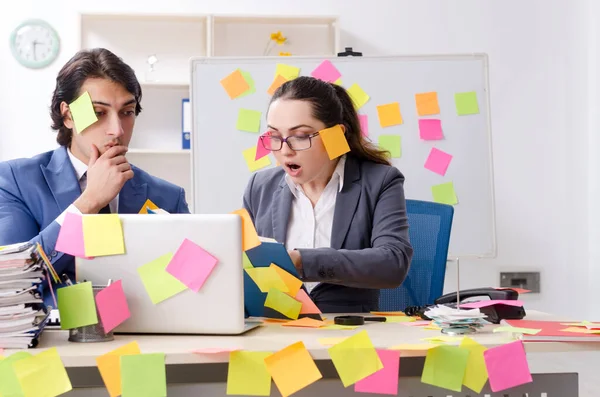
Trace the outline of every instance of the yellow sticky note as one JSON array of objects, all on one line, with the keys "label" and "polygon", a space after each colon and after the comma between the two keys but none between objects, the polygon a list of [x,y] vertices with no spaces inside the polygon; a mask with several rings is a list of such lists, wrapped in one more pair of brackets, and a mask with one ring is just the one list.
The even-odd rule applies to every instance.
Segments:
[{"label": "yellow sticky note", "polygon": [[242,254],[242,264],[244,269],[251,268],[253,268],[253,266],[246,253],[244,251]]},{"label": "yellow sticky note", "polygon": [[141,353],[138,343],[134,341],[109,352],[103,355],[96,357],[97,366],[103,381],[109,393],[110,397],[116,397],[121,395],[121,366],[120,357],[124,355],[130,355],[141,354]]},{"label": "yellow sticky note", "polygon": [[423,93],[415,94],[415,98],[416,102],[417,110],[419,116],[436,115],[440,113],[437,92],[429,92]]},{"label": "yellow sticky note", "polygon": [[226,394],[230,395],[270,396],[271,392],[271,376],[266,367],[265,359],[273,353],[269,352],[234,351],[230,353],[229,359]]},{"label": "yellow sticky note", "polygon": [[344,386],[347,387],[372,374],[383,368],[383,365],[366,331],[361,331],[328,349],[329,354]]},{"label": "yellow sticky note", "polygon": [[332,160],[350,151],[349,145],[342,129],[340,125],[335,126],[327,129],[321,130],[319,134],[322,140],[330,159]]},{"label": "yellow sticky note", "polygon": [[295,297],[298,292],[302,286],[302,281],[297,278],[275,264],[271,263],[270,267],[274,269],[285,284],[287,288],[287,293],[291,296]]},{"label": "yellow sticky note", "polygon": [[428,351],[423,369],[421,381],[424,383],[458,392],[461,391],[468,360],[469,351],[456,346],[439,346],[429,350]]},{"label": "yellow sticky note", "polygon": [[156,210],[160,208],[149,199],[147,199],[145,203],[143,205],[139,212],[139,214],[148,214],[148,209],[152,210]]},{"label": "yellow sticky note", "polygon": [[270,86],[267,91],[269,95],[273,95],[278,88],[286,82],[288,81],[286,78],[280,75],[277,75]]},{"label": "yellow sticky note", "polygon": [[308,317],[304,317],[297,320],[287,322],[282,324],[282,326],[300,327],[311,328],[319,328],[324,326],[327,324],[323,321],[314,319]]},{"label": "yellow sticky note", "polygon": [[463,381],[463,385],[469,388],[479,394],[483,388],[488,378],[488,374],[484,357],[484,353],[487,349],[482,345],[470,338],[465,337],[461,343],[460,348],[468,350],[470,353],[468,357],[467,364]]},{"label": "yellow sticky note", "polygon": [[6,397],[9,396],[23,396],[23,391],[16,374],[13,366],[16,361],[28,358],[32,356],[29,352],[19,351],[5,358],[0,361],[0,396]]},{"label": "yellow sticky note", "polygon": [[440,330],[442,329],[438,326],[432,325],[429,325],[425,326],[421,329],[428,330]]},{"label": "yellow sticky note", "polygon": [[347,91],[351,98],[354,104],[356,109],[360,109],[364,105],[365,105],[371,97],[356,83],[347,89]]},{"label": "yellow sticky note", "polygon": [[403,120],[401,115],[399,103],[397,101],[392,103],[377,106],[378,117],[381,127],[386,127],[403,124]]},{"label": "yellow sticky note", "polygon": [[353,330],[359,327],[357,326],[349,326],[334,324],[333,324],[321,328],[319,329],[332,330]]},{"label": "yellow sticky note", "polygon": [[291,319],[298,319],[299,314],[303,303],[300,302],[278,289],[272,288],[268,293],[265,302],[264,306],[272,309],[282,314]]},{"label": "yellow sticky note", "polygon": [[250,87],[239,68],[229,75],[222,79],[220,82],[230,98],[230,99],[234,99],[238,97],[250,89]]},{"label": "yellow sticky note", "polygon": [[450,205],[454,205],[458,203],[458,201],[454,187],[453,182],[444,183],[432,186],[432,192],[433,200],[438,203],[448,204]]},{"label": "yellow sticky note", "polygon": [[242,219],[242,250],[246,251],[252,248],[259,246],[261,243],[256,230],[253,222],[248,212],[245,208],[241,208],[232,212],[232,214],[238,214]]},{"label": "yellow sticky note", "polygon": [[349,337],[330,337],[328,338],[319,338],[318,341],[321,345],[326,346],[336,345],[337,344],[343,341]]},{"label": "yellow sticky note", "polygon": [[86,91],[68,106],[71,113],[75,126],[75,129],[78,134],[80,134],[88,127],[94,123],[98,120],[93,106],[91,98],[88,92]]},{"label": "yellow sticky note", "polygon": [[86,257],[94,257],[112,255],[124,254],[125,252],[123,231],[121,222],[118,214],[102,214],[100,215],[87,215],[83,216],[83,226],[85,253]]},{"label": "yellow sticky note", "polygon": [[56,346],[32,356],[14,362],[13,368],[21,386],[24,396],[35,396],[43,397],[57,396],[72,390],[72,385],[56,348]]},{"label": "yellow sticky note", "polygon": [[238,110],[238,116],[236,124],[236,129],[249,132],[257,133],[260,131],[260,127],[262,112],[255,110],[242,108]]},{"label": "yellow sticky note", "polygon": [[399,323],[410,322],[414,322],[416,321],[415,318],[406,316],[386,316],[386,322],[389,323]]},{"label": "yellow sticky note", "polygon": [[282,396],[286,397],[306,387],[322,378],[322,376],[310,354],[302,341],[293,344],[265,358],[265,363],[266,367]]},{"label": "yellow sticky note", "polygon": [[451,342],[462,341],[463,337],[448,336],[440,335],[442,336],[430,337],[421,339],[421,340],[430,342],[435,343],[447,343]]},{"label": "yellow sticky note", "polygon": [[271,166],[271,159],[267,156],[263,157],[258,160],[255,160],[256,154],[256,145],[243,151],[243,156],[250,172],[253,172],[265,167]]},{"label": "yellow sticky note", "polygon": [[342,86],[343,82],[342,83],[342,79],[341,77],[339,78],[335,81],[334,81],[333,85],[334,84],[341,86]]},{"label": "yellow sticky note", "polygon": [[580,333],[585,334],[600,334],[600,330],[590,330],[586,328],[572,327],[567,327],[569,328],[562,329],[559,331],[564,332]]},{"label": "yellow sticky note", "polygon": [[263,293],[268,293],[272,289],[276,289],[280,290],[284,292],[288,292],[288,288],[286,284],[277,271],[272,267],[254,267],[245,269],[246,272],[259,288]]},{"label": "yellow sticky note", "polygon": [[399,311],[371,311],[370,313],[374,315],[386,316],[405,316],[407,315],[403,312]]},{"label": "yellow sticky note", "polygon": [[157,304],[182,292],[188,287],[165,270],[173,257],[173,253],[168,253],[156,259],[137,268],[137,271],[146,290],[153,304]]},{"label": "yellow sticky note", "polygon": [[438,346],[433,344],[427,343],[423,343],[425,344],[401,344],[395,345],[389,348],[391,350],[397,350],[404,351],[402,350],[413,351],[425,351]]},{"label": "yellow sticky note", "polygon": [[277,64],[276,66],[275,77],[279,75],[281,76],[287,80],[292,80],[298,77],[300,73],[300,68],[294,66],[283,64]]}]

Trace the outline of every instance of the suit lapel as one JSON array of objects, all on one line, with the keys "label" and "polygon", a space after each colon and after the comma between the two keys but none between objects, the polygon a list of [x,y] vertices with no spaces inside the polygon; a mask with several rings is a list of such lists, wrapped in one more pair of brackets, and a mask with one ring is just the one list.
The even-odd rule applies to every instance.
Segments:
[{"label": "suit lapel", "polygon": [[273,195],[272,215],[273,231],[273,238],[279,242],[285,245],[287,234],[287,227],[290,216],[291,207],[293,196],[293,194],[282,177],[282,182],[280,183],[279,188]]},{"label": "suit lapel", "polygon": [[348,156],[346,162],[344,174],[344,185],[342,191],[337,194],[332,230],[331,241],[331,248],[337,249],[341,249],[346,236],[350,227],[361,194],[360,171],[357,161],[353,157]]},{"label": "suit lapel", "polygon": [[72,203],[81,195],[81,190],[72,164],[69,159],[66,147],[61,147],[55,150],[48,165],[41,165],[41,170],[58,206],[60,212],[64,211]]},{"label": "suit lapel", "polygon": [[134,172],[134,177],[125,183],[119,194],[119,207],[118,212],[124,214],[138,214],[147,199],[147,183],[142,183],[135,175],[137,174],[135,168],[133,168]]}]

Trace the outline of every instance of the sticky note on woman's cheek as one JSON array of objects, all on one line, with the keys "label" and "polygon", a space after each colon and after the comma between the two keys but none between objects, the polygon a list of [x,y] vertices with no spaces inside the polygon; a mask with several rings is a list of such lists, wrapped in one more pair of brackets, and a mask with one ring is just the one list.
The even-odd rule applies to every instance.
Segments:
[{"label": "sticky note on woman's cheek", "polygon": [[343,130],[340,125],[336,125],[336,126],[326,129],[320,131],[320,136],[322,140],[329,157],[331,161],[332,160],[343,155],[344,154],[349,152],[350,148],[346,138]]}]

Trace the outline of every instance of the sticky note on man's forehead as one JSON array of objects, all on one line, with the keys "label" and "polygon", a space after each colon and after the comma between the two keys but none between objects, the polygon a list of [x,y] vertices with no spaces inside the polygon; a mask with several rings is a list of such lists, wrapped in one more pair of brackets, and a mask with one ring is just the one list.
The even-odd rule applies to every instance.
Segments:
[{"label": "sticky note on man's forehead", "polygon": [[86,91],[68,106],[75,125],[75,129],[78,134],[82,133],[83,131],[98,120],[95,113],[91,98],[88,92]]},{"label": "sticky note on man's forehead", "polygon": [[321,130],[319,135],[323,141],[326,150],[329,156],[330,160],[332,160],[350,151],[350,148],[347,141],[343,130],[339,124],[335,126],[327,129]]}]

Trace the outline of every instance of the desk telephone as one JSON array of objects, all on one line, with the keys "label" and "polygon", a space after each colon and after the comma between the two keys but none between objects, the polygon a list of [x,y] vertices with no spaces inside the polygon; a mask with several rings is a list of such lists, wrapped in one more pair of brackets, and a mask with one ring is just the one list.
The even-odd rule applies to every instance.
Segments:
[{"label": "desk telephone", "polygon": [[[503,289],[499,290],[494,288],[478,288],[459,291],[460,302],[465,304],[464,300],[471,298],[481,298],[493,300],[517,300],[519,295],[517,291],[510,289]],[[518,307],[506,305],[492,305],[479,309],[482,313],[486,314],[486,320],[495,324],[499,324],[501,320],[508,319],[521,319],[525,317],[525,311],[523,307]],[[438,298],[434,301],[434,305],[443,305],[456,308],[457,296],[456,292],[452,292],[444,295]],[[423,307],[408,307],[405,311],[407,315],[418,315],[426,320],[431,320],[423,314],[433,304]]]}]

